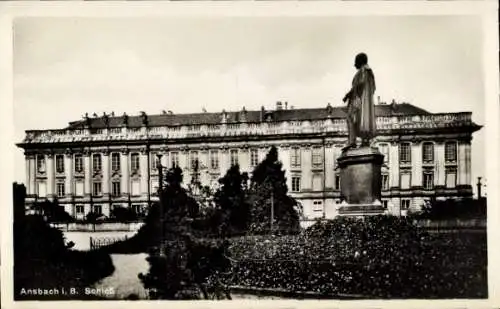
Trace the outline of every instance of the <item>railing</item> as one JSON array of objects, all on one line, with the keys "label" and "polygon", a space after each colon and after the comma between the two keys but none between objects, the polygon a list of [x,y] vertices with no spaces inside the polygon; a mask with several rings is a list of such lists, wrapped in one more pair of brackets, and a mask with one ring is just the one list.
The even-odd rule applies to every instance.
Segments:
[{"label": "railing", "polygon": [[90,250],[96,250],[102,247],[108,246],[116,243],[122,241],[126,241],[128,238],[127,234],[123,237],[97,237],[99,238],[94,237],[90,237]]},{"label": "railing", "polygon": [[[121,130],[114,128],[107,130],[98,129],[92,133],[88,130],[80,129],[34,130],[26,131],[25,143],[46,143],[80,141],[126,140],[164,138],[174,139],[189,138],[198,138],[220,136],[250,136],[323,133],[333,132],[342,133],[347,132],[346,120],[342,118],[331,119],[308,121],[287,121],[276,123],[253,123],[219,124],[187,126],[128,128]],[[415,129],[456,127],[472,124],[470,112],[458,113],[405,116],[383,116],[376,119],[377,130]]]}]

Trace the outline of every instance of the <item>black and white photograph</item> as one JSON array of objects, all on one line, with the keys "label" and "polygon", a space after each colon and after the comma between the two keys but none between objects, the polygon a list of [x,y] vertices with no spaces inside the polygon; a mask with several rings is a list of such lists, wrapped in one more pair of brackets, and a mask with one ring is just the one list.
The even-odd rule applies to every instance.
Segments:
[{"label": "black and white photograph", "polygon": [[485,55],[489,54],[484,16],[497,15],[496,8],[478,0],[478,9],[439,12],[438,8],[413,14],[345,14],[336,10],[308,14],[292,9],[274,13],[261,9],[231,11],[217,6],[213,14],[193,13],[186,7],[183,14],[109,16],[80,14],[15,16],[12,20],[12,124],[12,177],[8,183],[13,197],[8,220],[12,257],[1,266],[11,268],[12,279],[2,276],[2,284],[12,284],[8,298],[19,304],[26,301],[287,300],[487,300],[492,297],[489,250],[490,214],[497,164],[489,164],[488,153],[497,153],[498,136],[491,133],[488,102],[498,102],[498,93],[488,93]]}]

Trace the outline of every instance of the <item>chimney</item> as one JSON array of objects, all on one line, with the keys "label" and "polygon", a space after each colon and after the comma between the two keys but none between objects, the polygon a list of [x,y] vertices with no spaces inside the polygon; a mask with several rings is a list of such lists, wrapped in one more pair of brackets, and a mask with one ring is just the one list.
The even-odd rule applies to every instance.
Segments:
[{"label": "chimney", "polygon": [[289,102],[285,101],[285,110],[289,109],[288,108],[288,103]]},{"label": "chimney", "polygon": [[264,106],[261,106],[260,119],[261,123],[264,119],[265,110]]},{"label": "chimney", "polygon": [[381,105],[379,104],[381,104],[381,100],[380,96],[377,96],[377,104]]},{"label": "chimney", "polygon": [[115,116],[115,112],[113,110],[111,113],[111,117],[114,117]]},{"label": "chimney", "polygon": [[276,106],[276,110],[282,110],[283,106],[281,101],[277,101]]}]

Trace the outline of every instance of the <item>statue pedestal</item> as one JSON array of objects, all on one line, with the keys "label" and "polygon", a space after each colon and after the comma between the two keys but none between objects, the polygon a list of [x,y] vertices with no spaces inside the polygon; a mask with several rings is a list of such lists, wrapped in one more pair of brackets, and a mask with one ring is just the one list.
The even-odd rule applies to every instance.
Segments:
[{"label": "statue pedestal", "polygon": [[338,210],[340,216],[358,216],[377,215],[384,214],[385,210],[381,203],[381,167],[384,157],[376,148],[366,147],[354,148],[345,150],[337,160],[340,171],[340,179],[341,193],[345,200]]}]

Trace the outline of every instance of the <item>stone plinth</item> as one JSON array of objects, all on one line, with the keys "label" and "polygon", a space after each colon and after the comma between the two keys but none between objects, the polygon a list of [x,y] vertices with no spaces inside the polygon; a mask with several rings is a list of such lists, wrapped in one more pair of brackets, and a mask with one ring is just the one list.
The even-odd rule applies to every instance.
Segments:
[{"label": "stone plinth", "polygon": [[345,200],[339,209],[339,215],[348,215],[359,216],[384,214],[384,209],[380,202],[381,196],[381,167],[384,157],[376,148],[366,147],[362,147],[345,150],[338,159],[338,165],[340,169],[340,177],[341,193]]}]

